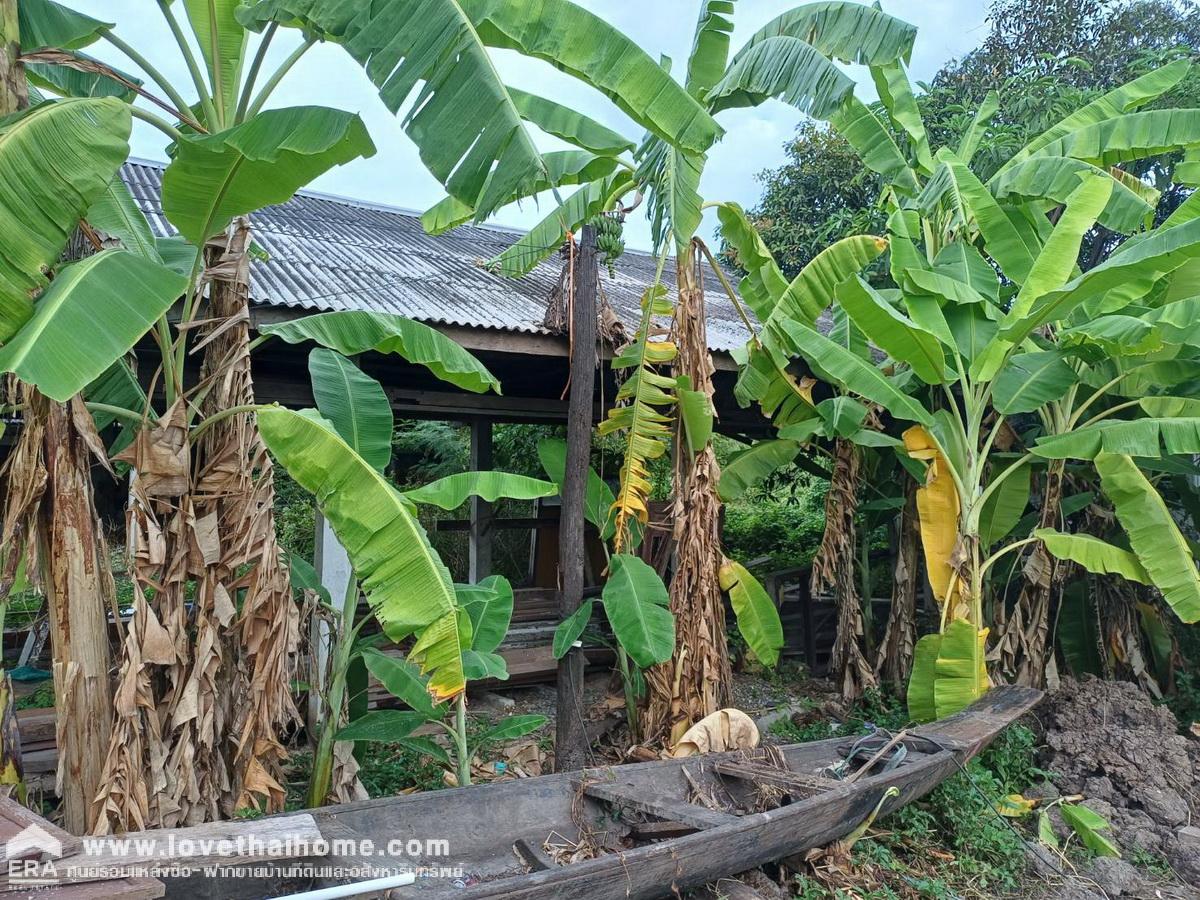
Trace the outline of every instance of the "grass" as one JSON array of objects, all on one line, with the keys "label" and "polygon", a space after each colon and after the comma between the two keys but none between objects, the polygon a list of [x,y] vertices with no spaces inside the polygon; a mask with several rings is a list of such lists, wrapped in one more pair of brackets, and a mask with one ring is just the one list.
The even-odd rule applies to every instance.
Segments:
[{"label": "grass", "polygon": [[[875,887],[857,889],[852,896],[874,900],[899,897],[950,898],[968,894],[994,896],[1019,892],[1026,869],[1026,859],[1021,837],[994,812],[993,803],[1008,793],[1022,793],[1046,777],[1035,765],[1036,741],[1033,732],[1019,724],[1006,730],[989,749],[968,764],[967,772],[954,775],[921,800],[907,805],[876,822],[874,832],[857,844],[852,857],[855,865],[874,874]],[[894,731],[907,725],[907,713],[898,699],[875,691],[856,703],[840,723],[817,722],[798,727],[789,721],[779,723],[771,730],[789,742],[862,734],[870,723]],[[852,895],[832,892],[814,878],[799,875],[793,886],[797,898],[838,898]]]}]

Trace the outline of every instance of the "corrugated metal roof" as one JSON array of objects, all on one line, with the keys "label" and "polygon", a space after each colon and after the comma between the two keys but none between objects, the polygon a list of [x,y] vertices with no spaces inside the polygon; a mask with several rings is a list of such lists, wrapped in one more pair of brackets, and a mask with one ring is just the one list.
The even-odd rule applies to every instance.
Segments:
[{"label": "corrugated metal roof", "polygon": [[[301,190],[287,203],[265,208],[253,215],[254,238],[270,257],[251,267],[252,297],[256,303],[316,311],[367,310],[399,314],[429,323],[539,334],[549,333],[541,326],[550,293],[557,282],[562,264],[555,256],[521,279],[509,279],[491,273],[479,265],[514,243],[524,232],[500,227],[465,225],[437,238],[424,233],[417,212]],[[615,277],[601,266],[602,289],[619,318],[632,334],[639,318],[639,299],[654,277],[654,258],[648,253],[629,250],[617,261]],[[163,163],[134,160],[124,166],[122,175],[157,236],[168,236],[174,231],[161,211]],[[743,346],[750,336],[717,280],[710,276],[706,291],[710,350],[727,351]]]}]

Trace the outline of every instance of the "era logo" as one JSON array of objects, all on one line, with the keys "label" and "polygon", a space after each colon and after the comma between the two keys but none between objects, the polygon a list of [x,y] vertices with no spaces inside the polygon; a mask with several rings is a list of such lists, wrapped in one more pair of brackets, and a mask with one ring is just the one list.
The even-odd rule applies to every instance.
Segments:
[{"label": "era logo", "polygon": [[58,879],[53,860],[62,857],[62,842],[36,824],[25,828],[6,842],[5,847],[8,875],[11,881],[29,884],[42,884],[53,883]]}]

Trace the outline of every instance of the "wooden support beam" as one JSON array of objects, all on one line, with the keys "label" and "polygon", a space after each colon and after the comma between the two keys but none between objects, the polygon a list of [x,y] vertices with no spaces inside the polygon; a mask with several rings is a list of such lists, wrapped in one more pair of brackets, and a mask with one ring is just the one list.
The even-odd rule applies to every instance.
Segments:
[{"label": "wooden support beam", "polygon": [[[492,574],[493,558],[493,508],[491,503],[474,495],[470,500],[469,563],[469,582],[475,584]],[[493,467],[493,444],[492,423],[490,419],[476,419],[471,422],[470,431],[469,469],[473,471],[490,471]]]},{"label": "wooden support beam", "polygon": [[663,821],[676,822],[699,830],[718,827],[738,821],[738,816],[713,810],[694,804],[686,803],[674,798],[655,794],[642,787],[626,784],[601,781],[583,784],[583,791],[587,796],[606,802],[618,810],[623,809],[652,816]]},{"label": "wooden support beam", "polygon": [[[559,521],[559,577],[561,589],[559,611],[560,621],[564,621],[581,607],[586,561],[584,510],[590,459],[597,357],[599,274],[595,227],[586,224],[581,231],[579,250],[574,260],[574,294],[570,308],[571,351],[567,427],[567,447]],[[584,719],[583,685],[584,657],[581,648],[570,648],[559,661],[556,706],[555,770],[559,772],[581,769],[587,761],[588,744]]]}]

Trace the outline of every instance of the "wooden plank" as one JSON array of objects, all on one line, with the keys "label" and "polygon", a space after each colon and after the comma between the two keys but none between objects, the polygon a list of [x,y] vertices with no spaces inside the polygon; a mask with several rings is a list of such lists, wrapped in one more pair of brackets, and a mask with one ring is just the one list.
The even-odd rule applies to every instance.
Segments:
[{"label": "wooden plank", "polygon": [[737,822],[738,816],[713,810],[666,796],[658,795],[618,782],[590,782],[584,784],[583,790],[586,795],[606,802],[615,807],[643,813],[665,821],[681,823],[698,829],[709,829]]},{"label": "wooden plank", "polygon": [[671,839],[695,833],[700,829],[679,822],[661,821],[641,823],[633,823],[629,825],[631,838],[635,840],[658,840]]},{"label": "wooden plank", "polygon": [[[49,851],[49,847],[35,847],[37,840],[57,841],[60,847],[58,853],[49,855],[65,856],[76,853],[81,849],[82,843],[79,837],[72,835],[11,798],[0,798],[0,859],[41,859],[47,855],[42,849]],[[42,835],[20,834],[30,827],[41,828]],[[18,840],[28,849],[18,849],[15,842],[10,849],[10,841]]]},{"label": "wooden plank", "polygon": [[835,779],[800,774],[768,765],[748,760],[744,761],[717,761],[712,768],[722,775],[754,783],[778,788],[800,797],[809,797],[836,789],[843,786],[842,782]]}]

